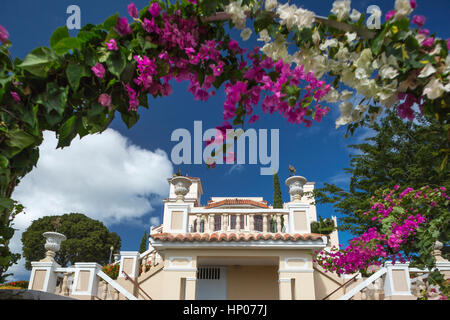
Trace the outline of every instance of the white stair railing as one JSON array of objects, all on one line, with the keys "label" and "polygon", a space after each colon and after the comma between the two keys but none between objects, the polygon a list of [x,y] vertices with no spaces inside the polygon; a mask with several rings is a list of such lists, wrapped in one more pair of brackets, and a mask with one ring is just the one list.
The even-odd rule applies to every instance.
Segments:
[{"label": "white stair railing", "polygon": [[356,294],[362,290],[381,277],[387,272],[387,268],[383,267],[375,273],[364,281],[360,283],[360,284],[356,286],[347,293],[338,299],[339,300],[348,300],[354,296]]},{"label": "white stair railing", "polygon": [[100,271],[97,272],[97,275],[109,284],[115,289],[123,295],[129,300],[138,300],[138,299],[121,286],[115,281],[112,279],[110,277],[100,270]]}]

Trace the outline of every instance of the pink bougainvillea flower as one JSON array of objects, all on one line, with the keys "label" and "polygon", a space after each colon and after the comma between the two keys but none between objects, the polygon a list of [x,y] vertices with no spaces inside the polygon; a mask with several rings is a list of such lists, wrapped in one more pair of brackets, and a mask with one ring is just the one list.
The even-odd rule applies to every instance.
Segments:
[{"label": "pink bougainvillea flower", "polygon": [[5,43],[9,36],[9,34],[7,30],[1,25],[0,26],[0,42]]},{"label": "pink bougainvillea flower", "polygon": [[103,107],[110,107],[111,103],[111,98],[109,94],[104,93],[99,96],[98,101]]},{"label": "pink bougainvillea flower", "polygon": [[197,0],[186,0],[189,2],[195,4],[197,4]]},{"label": "pink bougainvillea flower", "polygon": [[433,37],[429,37],[431,38],[428,38],[422,42],[422,46],[425,47],[427,47],[428,48],[433,46],[434,42],[434,38]]},{"label": "pink bougainvillea flower", "polygon": [[447,47],[449,51],[450,49],[450,38],[446,40],[447,44]]},{"label": "pink bougainvillea flower", "polygon": [[394,11],[396,10],[390,10],[392,11],[388,11],[385,16],[385,20],[388,21],[394,17],[396,12]]},{"label": "pink bougainvillea flower", "polygon": [[150,6],[149,11],[153,17],[156,17],[160,15],[161,9],[160,5],[156,2],[155,2]]},{"label": "pink bougainvillea flower", "polygon": [[428,36],[430,32],[428,29],[420,29],[418,32],[418,33],[423,35]]},{"label": "pink bougainvillea flower", "polygon": [[419,27],[423,27],[426,21],[426,17],[421,15],[415,15],[414,17],[413,15],[412,23],[414,23],[418,25]]},{"label": "pink bougainvillea flower", "polygon": [[117,51],[118,49],[117,43],[116,43],[115,39],[111,39],[106,43],[108,50]]},{"label": "pink bougainvillea flower", "polygon": [[98,62],[96,65],[91,68],[91,69],[98,78],[103,78],[105,74],[105,70],[104,66],[100,63]]},{"label": "pink bougainvillea flower", "polygon": [[258,115],[252,115],[249,120],[248,122],[250,123],[250,124],[255,122],[259,120],[260,118],[260,116]]},{"label": "pink bougainvillea flower", "polygon": [[126,18],[121,18],[119,17],[117,21],[116,29],[120,35],[124,36],[129,34],[132,33],[132,30]]},{"label": "pink bougainvillea flower", "polygon": [[128,10],[129,15],[133,18],[138,18],[138,12],[136,7],[134,3],[130,3],[127,8]]},{"label": "pink bougainvillea flower", "polygon": [[11,95],[16,102],[20,102],[21,100],[21,99],[18,93],[14,91],[9,92],[11,93]]},{"label": "pink bougainvillea flower", "polygon": [[417,4],[416,0],[410,0],[410,5],[412,9],[416,9],[417,8]]}]

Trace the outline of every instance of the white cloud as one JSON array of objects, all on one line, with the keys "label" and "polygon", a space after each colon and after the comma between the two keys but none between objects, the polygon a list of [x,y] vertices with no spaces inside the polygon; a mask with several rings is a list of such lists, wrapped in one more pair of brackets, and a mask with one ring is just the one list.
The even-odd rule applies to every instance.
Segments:
[{"label": "white cloud", "polygon": [[[44,132],[44,141],[40,148],[40,158],[36,168],[24,178],[14,192],[13,198],[25,206],[25,214],[18,215],[14,221],[14,228],[18,229],[11,241],[11,251],[22,253],[21,235],[33,220],[49,215],[59,215],[72,212],[78,212],[103,222],[108,225],[121,222],[132,222],[153,210],[151,201],[168,195],[169,189],[167,178],[172,176],[173,167],[166,153],[159,149],[153,152],[131,144],[129,140],[113,129],[108,129],[101,134],[87,136],[82,139],[76,138],[69,147],[62,149],[56,149],[57,140],[53,132]],[[25,272],[23,262],[11,268],[18,279],[18,274]]]}]

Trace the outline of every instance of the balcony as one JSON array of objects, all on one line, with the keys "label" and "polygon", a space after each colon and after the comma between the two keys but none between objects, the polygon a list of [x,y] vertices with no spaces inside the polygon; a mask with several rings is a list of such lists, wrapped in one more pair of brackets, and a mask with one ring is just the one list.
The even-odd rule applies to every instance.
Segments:
[{"label": "balcony", "polygon": [[189,217],[187,233],[194,233],[232,232],[246,232],[281,233],[288,232],[289,211],[282,209],[202,209],[192,208]]}]

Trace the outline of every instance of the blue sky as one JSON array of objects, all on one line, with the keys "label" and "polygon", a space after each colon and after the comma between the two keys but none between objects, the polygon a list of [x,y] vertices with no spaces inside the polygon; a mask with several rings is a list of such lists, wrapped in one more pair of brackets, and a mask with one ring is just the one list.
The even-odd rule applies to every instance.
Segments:
[{"label": "blue sky", "polygon": [[[338,105],[330,105],[332,111],[319,123],[314,123],[311,128],[289,124],[279,115],[262,115],[261,119],[251,126],[256,129],[280,129],[280,169],[278,173],[282,187],[283,201],[289,201],[288,190],[283,181],[289,176],[288,165],[293,164],[299,174],[316,183],[318,188],[325,182],[336,183],[345,188],[349,179],[342,171],[349,163],[350,150],[347,145],[360,142],[371,133],[364,129],[356,131],[355,136],[345,139],[345,127],[335,129],[335,121],[339,115]],[[38,46],[48,46],[50,37],[54,29],[65,24],[67,17],[66,10],[69,5],[76,4],[81,8],[81,25],[91,23],[96,24],[101,23],[108,17],[117,12],[122,16],[127,16],[127,6],[130,1],[98,0],[55,0],[51,1],[17,0],[3,2],[0,14],[0,23],[10,32],[10,40],[14,43],[11,52],[13,57],[24,58],[28,52]],[[214,127],[222,123],[222,105],[225,98],[223,90],[218,90],[217,95],[206,102],[194,101],[191,93],[187,92],[187,83],[174,83],[174,94],[169,97],[149,100],[150,110],[140,109],[140,121],[129,131],[118,116],[111,127],[127,138],[133,144],[147,150],[161,149],[169,155],[176,143],[170,141],[170,135],[176,128],[185,128],[193,132],[194,121],[199,120],[203,121],[203,130]],[[212,196],[262,196],[271,203],[273,198],[272,177],[259,175],[260,165],[244,165],[231,169],[233,165],[222,165],[213,170],[209,170],[203,165],[183,165],[179,167],[183,173],[201,178],[205,192],[202,199],[203,204]],[[153,209],[134,220],[108,224],[109,229],[118,233],[122,239],[122,250],[138,250],[139,244],[144,232],[150,225],[150,217],[162,217],[162,202],[152,202]],[[449,0],[418,1],[418,7],[414,14],[426,15],[427,19],[425,27],[445,39],[450,36],[447,19],[450,15]],[[318,15],[327,16],[332,6],[333,0],[304,0],[291,2],[313,11]],[[354,0],[351,7],[363,12],[371,4],[378,4],[384,14],[394,6],[394,0]],[[251,48],[258,43],[254,34],[248,42],[242,42],[237,31],[233,31],[230,36],[239,41],[243,47]],[[324,217],[329,217],[334,214],[331,206],[318,206],[318,214]],[[149,2],[141,0],[134,0],[139,10]],[[351,235],[340,232],[340,242],[346,242]],[[175,172],[179,166],[173,166]]]}]

